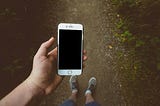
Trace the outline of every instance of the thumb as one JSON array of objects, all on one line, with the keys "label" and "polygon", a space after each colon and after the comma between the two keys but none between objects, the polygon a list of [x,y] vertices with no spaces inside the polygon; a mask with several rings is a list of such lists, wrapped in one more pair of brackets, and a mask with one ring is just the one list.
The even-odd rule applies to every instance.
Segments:
[{"label": "thumb", "polygon": [[41,44],[41,45],[37,53],[35,54],[38,56],[47,56],[48,52],[47,54],[49,48],[53,45],[54,41],[54,37],[51,37],[49,40]]}]

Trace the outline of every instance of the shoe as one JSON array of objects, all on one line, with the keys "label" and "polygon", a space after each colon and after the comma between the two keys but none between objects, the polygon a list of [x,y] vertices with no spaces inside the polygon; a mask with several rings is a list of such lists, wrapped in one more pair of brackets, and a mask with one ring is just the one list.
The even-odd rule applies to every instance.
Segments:
[{"label": "shoe", "polygon": [[92,93],[94,90],[96,86],[96,78],[95,77],[91,77],[88,83],[88,85],[87,89],[85,93],[85,95],[88,94],[92,94]]},{"label": "shoe", "polygon": [[78,85],[77,80],[77,76],[73,75],[75,76],[71,76],[69,82],[71,91],[73,92],[71,93],[75,93],[78,92]]}]

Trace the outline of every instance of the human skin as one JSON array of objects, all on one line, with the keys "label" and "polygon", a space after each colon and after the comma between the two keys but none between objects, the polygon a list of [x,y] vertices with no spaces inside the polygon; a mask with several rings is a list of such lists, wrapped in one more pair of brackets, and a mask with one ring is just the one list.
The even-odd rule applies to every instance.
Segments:
[{"label": "human skin", "polygon": [[[56,73],[57,69],[57,47],[50,51],[48,51],[51,46],[52,46],[54,42],[54,38],[52,36],[49,40],[41,44],[40,48],[39,49],[34,57],[33,62],[33,66],[32,71],[28,78],[18,86],[10,93],[6,96],[0,101],[0,106],[24,106],[33,105],[37,99],[42,98],[49,94],[53,92],[61,82],[63,78],[62,76],[58,76]],[[83,53],[83,58],[84,62],[87,58],[85,50]]]}]

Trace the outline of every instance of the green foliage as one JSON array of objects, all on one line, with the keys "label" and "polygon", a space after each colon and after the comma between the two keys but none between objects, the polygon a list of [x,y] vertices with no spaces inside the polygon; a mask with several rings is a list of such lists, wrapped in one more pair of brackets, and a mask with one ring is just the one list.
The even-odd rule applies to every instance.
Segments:
[{"label": "green foliage", "polygon": [[[141,0],[112,0],[113,2],[116,6],[117,14],[119,22],[116,25],[119,30],[120,28],[120,32],[115,34],[116,38],[117,36],[121,42],[129,44],[129,46],[131,46],[137,48],[145,46],[150,43],[151,44],[155,45],[156,42],[156,44],[159,42],[160,36],[159,34],[160,32],[158,28],[160,28],[160,11],[158,11],[160,8],[160,1],[156,1],[152,2],[148,0],[145,1]],[[133,43],[134,42],[136,43]]]},{"label": "green foliage", "polygon": [[140,47],[144,45],[145,43],[145,42],[141,40],[137,40],[136,43],[136,47]]},{"label": "green foliage", "polygon": [[[123,77],[121,80],[122,84],[122,85],[127,91],[128,92],[124,94],[127,98],[127,102],[131,102],[132,104],[139,105],[146,105],[145,102],[148,105],[152,104],[158,105],[152,102],[154,101],[155,102],[159,101],[159,98],[149,95],[154,95],[158,94],[155,91],[159,88],[160,88],[159,84],[160,80],[159,74],[160,70],[160,16],[160,0],[152,1],[154,0],[112,0],[112,1],[116,8],[118,21],[116,25],[117,29],[119,29],[119,31],[114,34],[117,38],[126,48],[125,50],[128,52],[127,57],[124,56],[123,53],[118,53],[117,56],[121,58],[118,59],[118,64],[120,68],[121,73]],[[138,100],[142,100],[138,102],[142,104],[136,104]],[[145,93],[145,90],[150,92]],[[136,97],[137,99],[134,98]]]},{"label": "green foliage", "polygon": [[119,33],[115,33],[114,35],[118,38],[120,42],[124,43],[129,42],[133,42],[135,39],[135,37],[130,31],[126,25],[125,21],[123,19],[119,19],[119,22],[116,24],[117,28],[121,30]]}]

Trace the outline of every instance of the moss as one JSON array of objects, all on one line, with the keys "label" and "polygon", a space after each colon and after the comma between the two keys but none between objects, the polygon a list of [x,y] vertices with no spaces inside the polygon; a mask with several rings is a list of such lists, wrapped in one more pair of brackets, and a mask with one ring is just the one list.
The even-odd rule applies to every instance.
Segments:
[{"label": "moss", "polygon": [[[118,27],[116,28],[120,30],[114,34],[116,36],[120,43],[124,45],[126,51],[128,51],[129,52],[123,54],[127,54],[127,57],[118,54],[116,55],[121,57],[117,60],[118,67],[123,67],[120,69],[121,75],[121,79],[122,87],[124,94],[126,102],[135,105],[160,105],[159,98],[159,97],[156,92],[160,87],[158,83],[160,80],[159,74],[160,70],[159,66],[160,60],[160,51],[159,47],[160,43],[160,9],[160,2],[159,0],[155,1],[149,0],[112,0],[113,4],[116,6],[117,16],[119,22],[115,25]],[[157,93],[160,94],[160,92]]]}]

